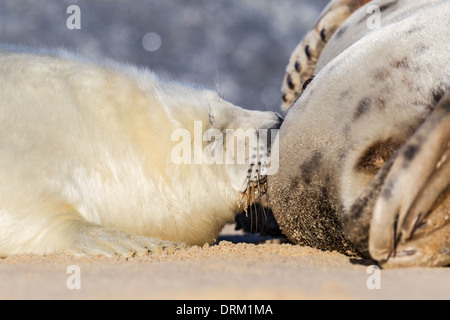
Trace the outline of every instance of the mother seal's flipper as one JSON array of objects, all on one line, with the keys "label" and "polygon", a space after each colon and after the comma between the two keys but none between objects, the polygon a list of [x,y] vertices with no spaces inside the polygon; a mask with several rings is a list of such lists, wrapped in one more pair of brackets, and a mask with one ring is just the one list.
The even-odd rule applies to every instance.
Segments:
[{"label": "mother seal's flipper", "polygon": [[[450,92],[443,97],[423,124],[417,131],[398,151],[392,166],[384,182],[379,196],[376,201],[370,226],[369,241],[370,256],[388,266],[392,264],[413,265],[445,265],[450,263],[450,214],[449,210],[450,160]],[[419,239],[423,237],[427,237],[427,242]]]},{"label": "mother seal's flipper", "polygon": [[311,80],[319,57],[325,45],[328,41],[341,25],[352,13],[371,0],[332,0],[323,11],[313,29],[309,32],[297,46],[291,55],[289,62],[286,68],[286,73],[283,81],[282,90],[283,95],[282,110],[287,111],[291,106],[293,102],[304,90]]},{"label": "mother seal's flipper", "polygon": [[[410,139],[383,166],[347,212],[341,212],[342,221],[344,232],[364,256],[380,260],[385,267],[416,265],[445,265],[450,263],[450,194],[449,187],[450,177],[449,122],[450,94],[447,94],[440,102],[424,123]],[[375,247],[369,252],[369,232],[371,245],[381,247],[381,255],[377,255]],[[434,165],[429,165],[423,160],[428,157],[434,159]],[[423,180],[421,185],[417,180]]]},{"label": "mother seal's flipper", "polygon": [[383,166],[374,177],[368,186],[364,188],[359,197],[358,197],[347,211],[342,205],[340,212],[344,232],[353,243],[361,255],[367,258],[370,258],[369,248],[369,232],[373,209],[380,193],[383,187],[383,184],[393,163],[394,157],[391,157]]}]

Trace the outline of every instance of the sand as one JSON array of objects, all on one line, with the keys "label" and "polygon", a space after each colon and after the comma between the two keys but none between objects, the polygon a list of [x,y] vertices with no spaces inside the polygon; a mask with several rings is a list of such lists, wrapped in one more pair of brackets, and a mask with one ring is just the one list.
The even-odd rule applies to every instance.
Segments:
[{"label": "sand", "polygon": [[[0,299],[203,299],[393,299],[450,299],[450,268],[412,268],[374,271],[361,260],[357,261],[336,252],[325,252],[297,245],[274,243],[254,244],[252,239],[243,235],[227,235],[225,231],[217,245],[190,248],[172,252],[153,253],[143,257],[123,258],[119,257],[109,258],[99,256],[78,258],[60,254],[43,257],[34,255],[19,255],[0,260]],[[74,264],[79,272],[69,270]],[[80,289],[68,288],[80,284]],[[223,239],[232,239],[232,242]]]}]

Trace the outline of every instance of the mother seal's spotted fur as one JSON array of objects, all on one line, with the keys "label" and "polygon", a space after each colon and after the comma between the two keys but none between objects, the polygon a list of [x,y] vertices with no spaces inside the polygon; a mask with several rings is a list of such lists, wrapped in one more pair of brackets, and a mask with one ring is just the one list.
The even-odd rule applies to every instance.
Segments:
[{"label": "mother seal's spotted fur", "polygon": [[442,266],[450,263],[450,69],[449,61],[450,43],[450,0],[384,0],[370,1],[334,0],[325,10],[314,30],[309,34],[292,55],[283,84],[283,109],[290,109],[280,130],[280,169],[278,175],[269,178],[269,191],[272,208],[282,230],[292,241],[326,250],[332,250],[371,257],[385,267],[420,265],[431,266]]}]

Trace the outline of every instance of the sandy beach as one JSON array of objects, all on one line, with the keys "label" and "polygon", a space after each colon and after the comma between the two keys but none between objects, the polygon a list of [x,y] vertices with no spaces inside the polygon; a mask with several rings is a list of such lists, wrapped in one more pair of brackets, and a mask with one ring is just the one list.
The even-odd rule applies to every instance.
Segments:
[{"label": "sandy beach", "polygon": [[[13,256],[0,260],[0,299],[215,299],[395,299],[450,299],[450,268],[414,268],[376,271],[367,265],[367,261],[353,259],[335,252],[325,252],[292,244],[268,243],[261,244],[249,243],[250,238],[227,227],[220,238],[234,241],[221,240],[217,245],[197,247],[170,252],[154,253],[143,257],[125,258],[87,257],[79,258],[62,255],[51,255],[44,257],[33,255]],[[74,268],[69,266],[77,266],[79,278],[74,282]],[[76,282],[81,289],[72,288]]]}]

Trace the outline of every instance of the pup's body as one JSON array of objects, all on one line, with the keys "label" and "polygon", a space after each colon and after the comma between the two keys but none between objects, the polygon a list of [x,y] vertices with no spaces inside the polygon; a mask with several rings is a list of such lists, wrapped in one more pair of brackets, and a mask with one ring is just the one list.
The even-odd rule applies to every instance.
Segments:
[{"label": "pup's body", "polygon": [[194,135],[194,121],[201,121],[203,131],[215,127],[223,132],[228,128],[259,129],[279,126],[280,117],[273,113],[244,110],[220,99],[215,92],[197,89],[172,82],[160,81],[152,72],[111,62],[95,63],[72,55],[62,50],[53,52],[33,52],[7,47],[0,49],[0,256],[29,252],[38,253],[65,252],[83,254],[139,254],[165,246],[177,245],[163,240],[193,244],[212,243],[225,223],[231,221],[242,208],[237,203],[248,176],[248,165],[192,164],[176,164],[171,160],[172,149],[179,142],[170,140],[175,129],[186,129]]}]

